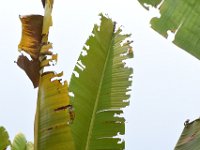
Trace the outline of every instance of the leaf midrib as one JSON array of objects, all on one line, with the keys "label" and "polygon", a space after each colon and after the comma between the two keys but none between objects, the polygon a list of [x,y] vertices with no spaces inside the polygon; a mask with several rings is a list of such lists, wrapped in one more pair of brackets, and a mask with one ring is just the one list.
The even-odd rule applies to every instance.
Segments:
[{"label": "leaf midrib", "polygon": [[86,142],[85,150],[89,150],[90,141],[91,137],[94,124],[95,117],[97,108],[99,101],[99,99],[102,87],[103,81],[105,74],[105,70],[106,72],[107,65],[110,55],[113,44],[114,34],[114,29],[113,31],[111,41],[109,45],[110,45],[109,48],[105,63],[104,64],[103,72],[101,78],[98,90],[96,99],[95,104],[92,115],[90,123],[89,128],[88,134]]}]

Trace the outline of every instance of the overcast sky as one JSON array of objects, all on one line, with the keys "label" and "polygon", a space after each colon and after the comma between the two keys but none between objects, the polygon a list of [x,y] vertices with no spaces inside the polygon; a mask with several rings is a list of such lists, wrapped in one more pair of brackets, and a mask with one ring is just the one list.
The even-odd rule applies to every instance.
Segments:
[{"label": "overcast sky", "polygon": [[[99,22],[98,14],[102,12],[107,14],[120,25],[123,25],[124,33],[132,33],[133,45],[135,56],[130,65],[134,68],[133,89],[130,106],[126,110],[125,116],[127,120],[126,131],[126,150],[172,150],[174,147],[182,131],[184,121],[188,118],[192,120],[200,117],[199,104],[199,100],[200,94],[199,90],[200,82],[199,78],[200,74],[200,61],[193,57],[189,54],[175,46],[170,42],[173,36],[166,40],[150,28],[149,22],[152,15],[158,15],[156,10],[150,13],[145,10],[136,0],[108,0],[85,0],[80,1],[76,0],[72,1],[56,0],[54,6],[53,15],[54,25],[50,31],[50,42],[54,42],[54,50],[59,53],[58,70],[64,70],[65,76],[63,77],[69,81],[72,71],[81,50],[84,44],[91,32],[94,24]],[[40,0],[19,0],[11,1],[1,0],[0,11],[1,18],[0,29],[0,48],[1,52],[0,59],[0,66],[1,70],[0,79],[1,86],[0,91],[0,124],[6,127],[10,135],[11,139],[19,132],[23,132],[29,140],[33,141],[33,127],[37,90],[34,90],[31,83],[23,71],[18,68],[14,63],[18,55],[17,48],[21,35],[21,24],[18,18],[19,14],[23,15],[34,14],[44,14]]]}]

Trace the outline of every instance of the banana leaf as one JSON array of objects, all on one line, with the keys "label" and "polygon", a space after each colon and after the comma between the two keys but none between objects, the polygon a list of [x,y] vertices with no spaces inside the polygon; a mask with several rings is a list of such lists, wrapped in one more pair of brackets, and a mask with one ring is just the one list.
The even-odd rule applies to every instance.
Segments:
[{"label": "banana leaf", "polygon": [[[74,145],[71,133],[70,125],[74,117],[73,114],[73,107],[69,104],[68,87],[66,80],[62,83],[60,79],[63,73],[48,72],[44,71],[44,68],[50,66],[50,62],[57,60],[57,55],[50,51],[52,44],[48,40],[49,29],[52,24],[52,16],[53,0],[46,0],[42,2],[44,9],[44,16],[38,15],[32,15],[21,17],[22,27],[22,37],[19,46],[18,46],[20,50],[25,52],[31,57],[31,61],[26,57],[28,56],[20,55],[17,62],[18,66],[24,70],[33,83],[34,87],[38,87],[38,93],[37,106],[35,118],[34,133],[34,150],[74,150]],[[33,145],[29,142],[26,146],[23,142],[19,146],[24,150],[24,146],[28,149],[33,149]],[[24,141],[21,136],[16,139]]]},{"label": "banana leaf", "polygon": [[0,127],[0,150],[5,150],[10,144],[9,136],[5,128],[1,126]]},{"label": "banana leaf", "polygon": [[25,138],[24,134],[20,133],[16,135],[11,146],[11,150],[33,150],[34,146],[33,147],[33,143],[29,142],[27,142],[26,137]]},{"label": "banana leaf", "polygon": [[175,37],[173,41],[174,44],[183,49],[197,58],[200,59],[200,10],[200,1],[196,0],[162,0],[164,1],[158,0],[138,0],[145,8],[149,9],[150,5],[160,10],[160,12],[161,16],[158,18],[156,17],[151,20],[151,24],[152,28],[166,38],[168,37],[168,31],[170,31],[175,34]]},{"label": "banana leaf", "polygon": [[121,34],[121,28],[116,29],[116,23],[109,18],[101,14],[101,26],[95,25],[93,29],[92,34],[87,41],[74,69],[74,74],[72,75],[69,88],[72,95],[75,94],[71,98],[71,103],[74,105],[76,117],[72,125],[72,130],[76,148],[78,150],[93,150],[100,149],[98,150],[124,149],[125,143],[122,137],[117,135],[124,135],[125,131],[125,119],[123,116],[123,108],[129,105],[129,100],[130,95],[126,92],[131,91],[128,89],[131,84],[131,78],[133,70],[125,65],[125,60],[133,56],[132,48],[130,45],[131,41],[124,41],[131,35]]},{"label": "banana leaf", "polygon": [[22,133],[20,133],[16,135],[13,141],[11,148],[11,150],[26,150],[26,145],[27,141],[25,137]]},{"label": "banana leaf", "polygon": [[63,84],[59,79],[55,79],[58,77],[61,77],[63,73],[57,74],[53,72],[46,72],[41,76],[40,81],[38,93],[38,99],[36,115],[35,122],[35,132],[34,149],[37,150],[41,150],[45,149],[52,150],[74,150],[74,145],[71,133],[70,123],[71,124],[73,118],[71,116],[72,111],[71,110],[71,105],[69,105],[68,86],[66,80]]},{"label": "banana leaf", "polygon": [[196,119],[196,120],[192,122],[186,121],[185,123],[185,127],[176,145],[174,150],[199,150],[200,148],[200,119]]}]

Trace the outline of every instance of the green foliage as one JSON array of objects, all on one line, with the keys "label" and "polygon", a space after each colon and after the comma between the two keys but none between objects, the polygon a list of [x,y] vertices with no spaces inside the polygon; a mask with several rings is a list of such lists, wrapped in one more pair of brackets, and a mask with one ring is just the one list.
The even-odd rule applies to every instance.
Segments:
[{"label": "green foliage", "polygon": [[10,144],[9,136],[5,128],[0,126],[0,150],[3,150],[7,148]]},{"label": "green foliage", "polygon": [[27,142],[25,136],[21,133],[20,133],[16,135],[13,141],[11,148],[11,150],[25,150],[26,148],[26,144]]},{"label": "green foliage", "polygon": [[199,144],[200,138],[200,119],[198,119],[190,123],[189,122],[185,122],[185,127],[183,131],[179,140],[178,141],[174,150],[199,150],[200,148],[200,142]]},{"label": "green foliage", "polygon": [[[168,31],[170,31],[175,34],[175,39],[174,37],[173,43],[185,50],[197,58],[200,59],[200,43],[199,45],[200,31],[199,27],[200,25],[200,1],[196,0],[182,0],[178,1],[170,0],[163,0],[161,5],[161,0],[138,0],[145,8],[149,9],[149,8],[146,4],[156,7],[160,4],[159,8],[161,16],[162,17],[156,18],[156,17],[151,20],[151,27],[163,36],[167,38],[168,36]],[[198,119],[190,123],[187,120],[185,123],[185,127],[177,144],[176,145],[175,150],[199,150],[200,148],[199,139],[200,141],[200,119]]]},{"label": "green foliage", "polygon": [[150,5],[151,5],[155,7],[163,0],[138,0],[142,5],[143,6],[147,9],[150,9],[148,7],[143,4]]},{"label": "green foliage", "polygon": [[123,112],[122,108],[126,107],[129,103],[128,99],[130,95],[126,93],[131,90],[127,89],[131,84],[132,69],[125,66],[125,60],[133,56],[132,48],[130,45],[131,41],[123,41],[131,35],[125,35],[121,34],[121,29],[115,29],[116,23],[110,19],[100,14],[101,18],[101,26],[95,25],[93,29],[92,34],[87,41],[85,46],[82,51],[74,70],[70,83],[69,90],[75,94],[71,99],[75,109],[76,115],[75,119],[72,125],[72,130],[77,150],[89,150],[100,149],[104,150],[111,149],[124,149],[124,141],[119,137],[113,137],[119,134],[124,136],[125,128],[125,118],[122,116]]},{"label": "green foliage", "polygon": [[20,133],[16,135],[11,146],[11,150],[33,150],[33,143],[29,142],[27,142],[26,137],[25,138],[24,134]]},{"label": "green foliage", "polygon": [[34,150],[34,144],[31,142],[27,142],[26,145],[26,150]]},{"label": "green foliage", "polygon": [[[20,52],[25,52],[33,59],[31,60],[22,54],[19,57],[17,63],[20,68],[23,69],[32,82],[35,88],[38,87],[38,95],[34,129],[34,143],[28,142],[22,133],[17,134],[14,139],[13,143],[10,145],[8,134],[2,126],[0,129],[0,150],[5,150],[7,146],[11,145],[11,150],[73,150],[86,150],[101,149],[105,150],[112,149],[124,149],[125,145],[124,140],[119,135],[125,135],[125,119],[123,116],[123,108],[129,105],[129,93],[132,80],[132,68],[127,67],[125,63],[126,60],[133,57],[133,51],[131,45],[131,41],[125,41],[130,35],[121,34],[121,29],[116,29],[116,23],[101,14],[101,26],[95,25],[92,33],[93,35],[87,40],[86,45],[79,58],[74,70],[79,76],[72,75],[70,86],[70,90],[76,95],[72,99],[72,103],[75,107],[76,117],[74,121],[74,112],[73,107],[70,103],[68,92],[68,86],[66,80],[62,83],[58,78],[62,77],[63,73],[58,74],[54,72],[44,71],[44,68],[50,66],[52,61],[55,62],[57,59],[57,55],[50,51],[52,44],[48,40],[49,29],[52,24],[52,18],[53,0],[42,0],[44,11],[44,16],[38,15],[19,16],[22,23],[22,37],[18,47]],[[71,130],[74,132],[72,137]]]},{"label": "green foliage", "polygon": [[[200,59],[200,41],[199,43],[200,32],[199,28],[200,24],[200,1],[196,0],[164,0],[164,1],[159,8],[160,9],[161,17],[159,18],[153,18],[151,21],[152,28],[165,37],[167,37],[168,33],[166,32],[170,31],[174,33],[175,34],[175,38],[173,41],[174,44],[185,50],[197,58]],[[144,6],[145,3],[150,4],[154,7],[155,7],[160,4],[161,0],[137,0]]]},{"label": "green foliage", "polygon": [[7,132],[4,127],[0,127],[0,150],[5,150],[9,147],[7,146],[11,146],[11,150],[33,150],[33,143],[29,142],[28,143],[25,137],[24,134],[20,133],[16,135],[12,143],[10,142],[8,133]]}]

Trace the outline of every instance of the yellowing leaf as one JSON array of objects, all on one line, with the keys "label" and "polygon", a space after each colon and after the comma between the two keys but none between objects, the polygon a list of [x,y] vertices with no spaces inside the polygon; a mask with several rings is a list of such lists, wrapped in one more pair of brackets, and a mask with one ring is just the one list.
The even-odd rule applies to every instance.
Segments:
[{"label": "yellowing leaf", "polygon": [[[23,31],[22,32],[22,38],[19,47],[20,51],[24,51],[31,56],[32,60],[28,60],[26,56],[21,55],[18,60],[17,63],[26,73],[29,77],[33,83],[35,87],[39,85],[38,93],[37,108],[35,117],[34,134],[34,150],[74,150],[74,144],[72,138],[70,124],[74,117],[73,107],[69,104],[68,87],[67,82],[61,83],[59,78],[62,76],[62,73],[58,74],[51,72],[44,72],[43,68],[50,65],[50,62],[53,62],[57,60],[57,55],[53,55],[51,51],[48,50],[52,48],[52,44],[48,40],[49,27],[52,25],[52,19],[51,15],[53,4],[53,0],[42,0],[43,4],[45,7],[45,12],[44,17],[37,15],[26,16],[19,18],[21,19]],[[26,145],[26,148],[33,149],[32,145]],[[52,58],[48,59],[47,55],[50,55]]]},{"label": "yellowing leaf", "polygon": [[19,46],[18,44],[19,51],[24,51],[30,55],[33,58],[37,59],[39,56],[40,46],[41,48],[42,35],[43,17],[44,16],[38,15],[30,15],[26,16],[20,16],[20,19],[22,23],[22,35],[21,40]]},{"label": "yellowing leaf", "polygon": [[40,63],[40,67],[43,68],[49,66],[50,66],[50,62],[54,62],[52,61],[57,62],[57,59],[58,55],[57,54],[53,54],[53,56],[52,54],[50,59],[45,59]]},{"label": "yellowing leaf", "polygon": [[52,55],[52,52],[48,50],[52,48],[52,43],[47,43],[47,44],[42,46],[40,52],[41,55]]},{"label": "yellowing leaf", "polygon": [[53,1],[51,0],[46,0],[45,6],[45,10],[44,19],[42,33],[43,35],[47,35],[49,32],[50,25],[51,27],[53,25],[52,20],[52,16],[51,16],[53,4]]},{"label": "yellowing leaf", "polygon": [[62,72],[61,74],[56,74],[52,72],[47,72],[42,75],[40,79],[39,89],[38,94],[38,99],[36,116],[35,123],[35,150],[44,150],[42,149],[51,150],[74,150],[74,146],[72,138],[70,125],[72,117],[70,116],[71,112],[71,106],[69,102],[68,89],[67,82],[62,83],[57,79],[55,78],[62,76]]}]

